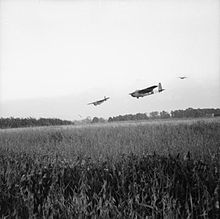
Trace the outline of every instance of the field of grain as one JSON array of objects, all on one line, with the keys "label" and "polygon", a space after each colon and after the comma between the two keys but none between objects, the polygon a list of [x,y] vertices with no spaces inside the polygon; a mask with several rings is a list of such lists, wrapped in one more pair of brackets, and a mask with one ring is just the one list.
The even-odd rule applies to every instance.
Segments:
[{"label": "field of grain", "polygon": [[93,125],[8,129],[0,130],[0,218],[6,218],[216,218],[220,215],[219,211],[220,191],[220,119],[212,119],[152,121],[111,123]]}]

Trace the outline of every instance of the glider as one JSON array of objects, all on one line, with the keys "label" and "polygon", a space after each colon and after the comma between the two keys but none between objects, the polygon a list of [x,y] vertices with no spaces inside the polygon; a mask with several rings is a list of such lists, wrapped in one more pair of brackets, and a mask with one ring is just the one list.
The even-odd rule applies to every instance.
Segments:
[{"label": "glider", "polygon": [[157,84],[159,85],[154,85],[150,87],[144,89],[133,91],[135,92],[133,92],[129,94],[133,97],[140,98],[138,97],[143,97],[149,95],[151,95],[156,93],[158,92],[153,90],[157,87],[158,87],[158,91],[159,93],[165,90],[164,88],[163,90],[161,83]]},{"label": "glider", "polygon": [[89,105],[93,104],[95,106],[99,105],[108,100],[110,97],[104,97],[103,99],[89,103],[87,104]]}]

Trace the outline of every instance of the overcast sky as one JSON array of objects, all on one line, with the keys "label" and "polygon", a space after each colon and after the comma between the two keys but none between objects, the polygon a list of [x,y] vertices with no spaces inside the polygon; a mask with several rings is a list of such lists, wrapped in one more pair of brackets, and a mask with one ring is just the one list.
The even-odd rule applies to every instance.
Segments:
[{"label": "overcast sky", "polygon": [[[68,0],[0,0],[0,117],[56,117],[64,119],[79,119],[89,116],[107,117],[121,114],[167,110],[184,109],[189,107],[198,108],[220,108],[220,0],[214,0],[99,0],[86,1]],[[162,93],[137,99],[127,95],[132,91],[154,85],[160,82],[166,90]],[[103,98],[105,95],[111,98],[100,106],[95,107],[86,103]],[[177,78],[182,75],[189,77],[183,81]]]}]

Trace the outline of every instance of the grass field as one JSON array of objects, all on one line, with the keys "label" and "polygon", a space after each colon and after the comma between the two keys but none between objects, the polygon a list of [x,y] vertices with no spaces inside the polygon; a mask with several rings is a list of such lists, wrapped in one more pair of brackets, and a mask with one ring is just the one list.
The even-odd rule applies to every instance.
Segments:
[{"label": "grass field", "polygon": [[216,218],[220,216],[219,208],[220,194],[220,119],[212,118],[211,119],[150,121],[134,122],[111,123],[91,125],[52,127],[26,128],[0,130],[0,217],[5,218]]}]

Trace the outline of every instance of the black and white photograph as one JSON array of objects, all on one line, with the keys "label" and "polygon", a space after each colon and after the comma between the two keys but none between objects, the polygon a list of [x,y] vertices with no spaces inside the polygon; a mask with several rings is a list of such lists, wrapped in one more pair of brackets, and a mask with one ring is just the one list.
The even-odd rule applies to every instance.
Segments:
[{"label": "black and white photograph", "polygon": [[220,218],[220,0],[0,0],[0,219],[80,219],[84,218],[93,219],[213,219]]}]

